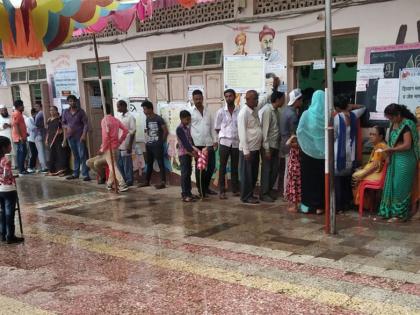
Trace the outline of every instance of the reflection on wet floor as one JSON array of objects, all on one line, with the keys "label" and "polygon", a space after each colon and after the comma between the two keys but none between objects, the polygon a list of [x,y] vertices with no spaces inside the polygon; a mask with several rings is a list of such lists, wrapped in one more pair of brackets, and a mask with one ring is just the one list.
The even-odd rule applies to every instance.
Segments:
[{"label": "reflection on wet floor", "polygon": [[12,247],[0,246],[0,301],[19,309],[29,307],[29,314],[44,310],[65,314],[233,314],[243,313],[264,314],[403,314],[416,313],[420,308],[420,230],[418,217],[405,224],[391,224],[366,217],[359,223],[356,212],[336,217],[339,234],[331,236],[324,233],[324,217],[286,212],[286,205],[280,202],[255,206],[245,206],[232,196],[226,202],[216,198],[189,204],[180,201],[179,186],[157,191],[152,188],[132,189],[127,193],[117,195],[94,183],[85,183],[38,176],[30,176],[17,180],[23,213],[26,241],[24,245]]}]

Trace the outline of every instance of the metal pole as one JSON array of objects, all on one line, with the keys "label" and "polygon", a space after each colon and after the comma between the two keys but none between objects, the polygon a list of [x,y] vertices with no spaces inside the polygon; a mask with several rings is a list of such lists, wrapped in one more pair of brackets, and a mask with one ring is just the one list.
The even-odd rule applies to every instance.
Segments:
[{"label": "metal pole", "polygon": [[[96,35],[94,34],[93,33],[93,38],[95,57],[97,68],[99,84],[100,87],[101,99],[103,109],[104,117],[107,115],[106,110],[106,103],[103,86],[102,78],[99,59],[97,45],[96,39]],[[110,147],[111,169],[112,169],[114,185],[115,187],[115,192],[118,193],[118,188],[116,176],[115,171],[115,164],[113,151],[111,147]]]},{"label": "metal pole", "polygon": [[333,94],[334,93],[333,86],[333,70],[332,47],[332,25],[331,4],[331,0],[325,0],[325,21],[326,49],[327,89],[326,97],[328,104],[328,110],[325,114],[329,122],[328,127],[328,138],[325,140],[328,141],[328,164],[329,184],[329,209],[325,210],[329,212],[330,225],[329,234],[335,234],[336,232],[335,197],[334,180],[334,127],[333,129],[334,120],[332,115],[333,111],[333,105],[334,101]]}]

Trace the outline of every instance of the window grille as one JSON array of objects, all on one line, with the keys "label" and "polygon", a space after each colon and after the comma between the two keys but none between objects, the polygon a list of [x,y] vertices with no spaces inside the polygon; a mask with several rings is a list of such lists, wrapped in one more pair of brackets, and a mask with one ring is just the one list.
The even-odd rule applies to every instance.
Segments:
[{"label": "window grille", "polygon": [[[284,11],[292,10],[302,8],[306,8],[323,5],[325,4],[325,0],[254,0],[254,15],[273,13]],[[341,3],[345,2],[345,0],[332,0],[332,4]]]},{"label": "window grille", "polygon": [[143,22],[137,20],[136,22],[137,32],[148,32],[191,25],[233,19],[235,16],[235,9],[234,0],[218,0],[218,1],[207,3],[202,3],[195,6],[191,9],[187,9],[179,5],[167,8],[158,8],[153,11],[153,16],[149,19]]}]

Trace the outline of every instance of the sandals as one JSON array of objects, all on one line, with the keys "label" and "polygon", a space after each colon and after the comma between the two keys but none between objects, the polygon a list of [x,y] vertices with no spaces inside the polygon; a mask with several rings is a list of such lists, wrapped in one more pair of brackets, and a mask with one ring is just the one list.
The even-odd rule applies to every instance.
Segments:
[{"label": "sandals", "polygon": [[195,200],[191,197],[183,197],[182,200],[184,202],[194,202]]}]

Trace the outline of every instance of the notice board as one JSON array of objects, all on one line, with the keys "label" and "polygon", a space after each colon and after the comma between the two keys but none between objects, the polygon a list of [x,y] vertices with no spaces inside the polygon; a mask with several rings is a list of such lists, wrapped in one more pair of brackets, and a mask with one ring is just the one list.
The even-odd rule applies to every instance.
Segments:
[{"label": "notice board", "polygon": [[259,93],[265,90],[265,55],[254,55],[240,56],[234,55],[236,56],[224,56],[224,89],[233,89],[238,93],[245,93],[249,90],[255,90]]},{"label": "notice board", "polygon": [[[378,87],[381,86],[380,82],[385,79],[399,79],[401,71],[406,68],[420,68],[420,43],[415,43],[413,44],[407,44],[386,46],[370,47],[366,48],[365,59],[365,64],[384,64],[384,69],[383,78],[368,79],[366,82],[366,88],[356,91],[356,102],[366,106],[370,114],[370,124],[372,125],[376,124],[385,125],[385,118],[381,112],[377,109],[378,99]],[[414,111],[411,107],[410,109]]]}]

